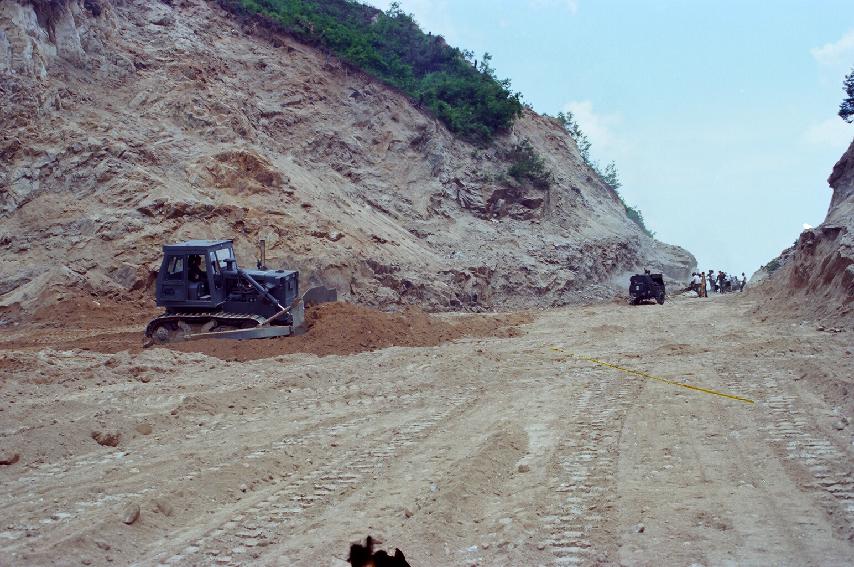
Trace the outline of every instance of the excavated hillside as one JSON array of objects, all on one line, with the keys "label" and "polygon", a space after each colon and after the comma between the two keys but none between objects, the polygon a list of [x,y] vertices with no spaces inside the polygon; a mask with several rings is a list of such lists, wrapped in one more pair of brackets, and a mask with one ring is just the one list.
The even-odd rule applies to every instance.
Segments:
[{"label": "excavated hillside", "polygon": [[766,301],[782,312],[801,317],[812,317],[833,322],[854,323],[854,139],[851,144],[835,166],[827,181],[834,192],[825,221],[816,228],[803,231],[794,246],[784,251],[770,266],[776,268],[769,274],[768,265],[754,275],[755,279],[763,281],[763,285],[757,288],[757,292],[768,296]]},{"label": "excavated hillside", "polygon": [[[689,274],[696,261],[685,250],[650,239],[626,217],[618,196],[584,165],[573,140],[554,120],[526,111],[511,131],[486,148],[463,142],[401,94],[317,51],[251,20],[238,19],[211,1],[152,2],[140,0],[4,0],[0,5],[0,304],[7,320],[56,303],[78,292],[116,300],[149,297],[163,243],[191,238],[233,237],[243,265],[254,263],[256,238],[267,239],[269,266],[300,269],[304,285],[321,283],[336,287],[345,299],[369,305],[418,304],[434,310],[549,306],[610,296],[628,273],[648,266],[678,280]],[[556,177],[547,191],[506,178],[508,150],[528,138]]]}]

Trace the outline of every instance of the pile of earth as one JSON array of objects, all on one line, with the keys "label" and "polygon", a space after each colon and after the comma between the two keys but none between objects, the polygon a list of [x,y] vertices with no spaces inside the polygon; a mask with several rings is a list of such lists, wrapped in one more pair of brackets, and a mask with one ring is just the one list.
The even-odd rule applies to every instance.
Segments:
[{"label": "pile of earth", "polygon": [[170,348],[186,352],[199,352],[226,360],[245,361],[295,353],[308,353],[320,356],[352,354],[396,346],[407,347],[430,347],[465,337],[512,337],[521,334],[517,326],[531,322],[532,318],[524,314],[474,315],[440,316],[428,314],[418,308],[410,307],[398,313],[388,313],[356,305],[338,302],[319,305],[306,313],[306,332],[298,336],[274,339],[237,341],[212,339],[170,344]]},{"label": "pile of earth", "polygon": [[[511,337],[520,334],[517,326],[531,322],[532,317],[526,314],[456,314],[430,315],[415,306],[393,313],[342,302],[318,305],[306,312],[306,332],[297,336],[257,340],[237,340],[211,339],[172,343],[164,346],[178,351],[202,353],[225,360],[245,361],[296,353],[308,353],[320,356],[353,354],[395,346],[410,347],[434,346],[465,337]],[[82,350],[109,354],[123,352],[137,354],[143,350],[143,331],[148,320],[160,313],[149,303],[136,305],[130,310],[127,305],[113,302],[98,302],[89,298],[78,297],[65,301],[52,317],[49,312],[39,311],[29,325],[13,326],[0,343],[0,349],[33,351],[48,348],[64,351]]]}]

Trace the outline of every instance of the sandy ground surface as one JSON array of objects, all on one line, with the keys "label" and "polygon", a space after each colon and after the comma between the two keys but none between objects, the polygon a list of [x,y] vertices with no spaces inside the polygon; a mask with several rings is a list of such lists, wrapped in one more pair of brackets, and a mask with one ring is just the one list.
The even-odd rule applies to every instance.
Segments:
[{"label": "sandy ground surface", "polygon": [[[611,303],[495,318],[480,331],[432,346],[395,346],[339,355],[288,354],[242,362],[164,348],[111,352],[140,333],[141,323],[130,316],[108,333],[80,320],[57,329],[38,325],[4,328],[0,354],[0,462],[17,461],[0,467],[0,564],[73,565],[343,565],[349,543],[370,534],[404,551],[412,565],[848,565],[854,562],[854,480],[852,476],[852,394],[854,370],[850,331],[820,332],[812,322],[762,320],[759,298],[731,296],[636,307]],[[750,404],[625,374],[575,357],[573,353],[755,400]],[[93,320],[105,324],[107,315],[92,306]],[[440,324],[459,324],[453,315]],[[86,340],[87,351],[73,345]]]}]

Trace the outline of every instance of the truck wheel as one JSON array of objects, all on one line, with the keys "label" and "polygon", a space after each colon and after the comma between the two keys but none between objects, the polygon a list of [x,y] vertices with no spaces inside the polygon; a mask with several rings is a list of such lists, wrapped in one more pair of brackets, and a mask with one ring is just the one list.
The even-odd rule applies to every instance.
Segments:
[{"label": "truck wheel", "polygon": [[663,305],[665,301],[665,292],[661,292],[657,295],[656,300],[659,305]]}]

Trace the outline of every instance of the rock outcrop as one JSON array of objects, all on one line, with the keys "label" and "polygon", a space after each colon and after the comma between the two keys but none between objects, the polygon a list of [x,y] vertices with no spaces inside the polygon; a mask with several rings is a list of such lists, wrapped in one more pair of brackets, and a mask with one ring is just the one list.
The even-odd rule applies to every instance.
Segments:
[{"label": "rock outcrop", "polygon": [[[574,141],[556,122],[527,110],[513,130],[488,149],[460,141],[407,98],[314,49],[222,10],[215,1],[166,2],[91,0],[5,0],[0,5],[0,305],[8,315],[51,304],[70,291],[121,297],[149,293],[163,242],[192,238],[233,237],[244,264],[254,263],[254,240],[267,239],[269,265],[300,269],[305,284],[334,285],[345,299],[381,306],[416,303],[436,309],[548,306],[603,297],[624,286],[626,274],[646,266],[683,279],[695,265],[694,257],[681,249],[652,240],[627,218],[616,195],[583,164]],[[507,178],[507,150],[528,138],[556,177],[547,191]]]},{"label": "rock outcrop", "polygon": [[[800,316],[828,320],[854,322],[854,139],[850,146],[834,167],[827,182],[834,191],[825,221],[816,228],[803,231],[793,247],[789,248],[769,265],[774,268],[773,273],[759,273],[757,279],[764,279],[757,291],[768,296],[768,301],[782,310]],[[763,272],[769,272],[767,265]]]}]

